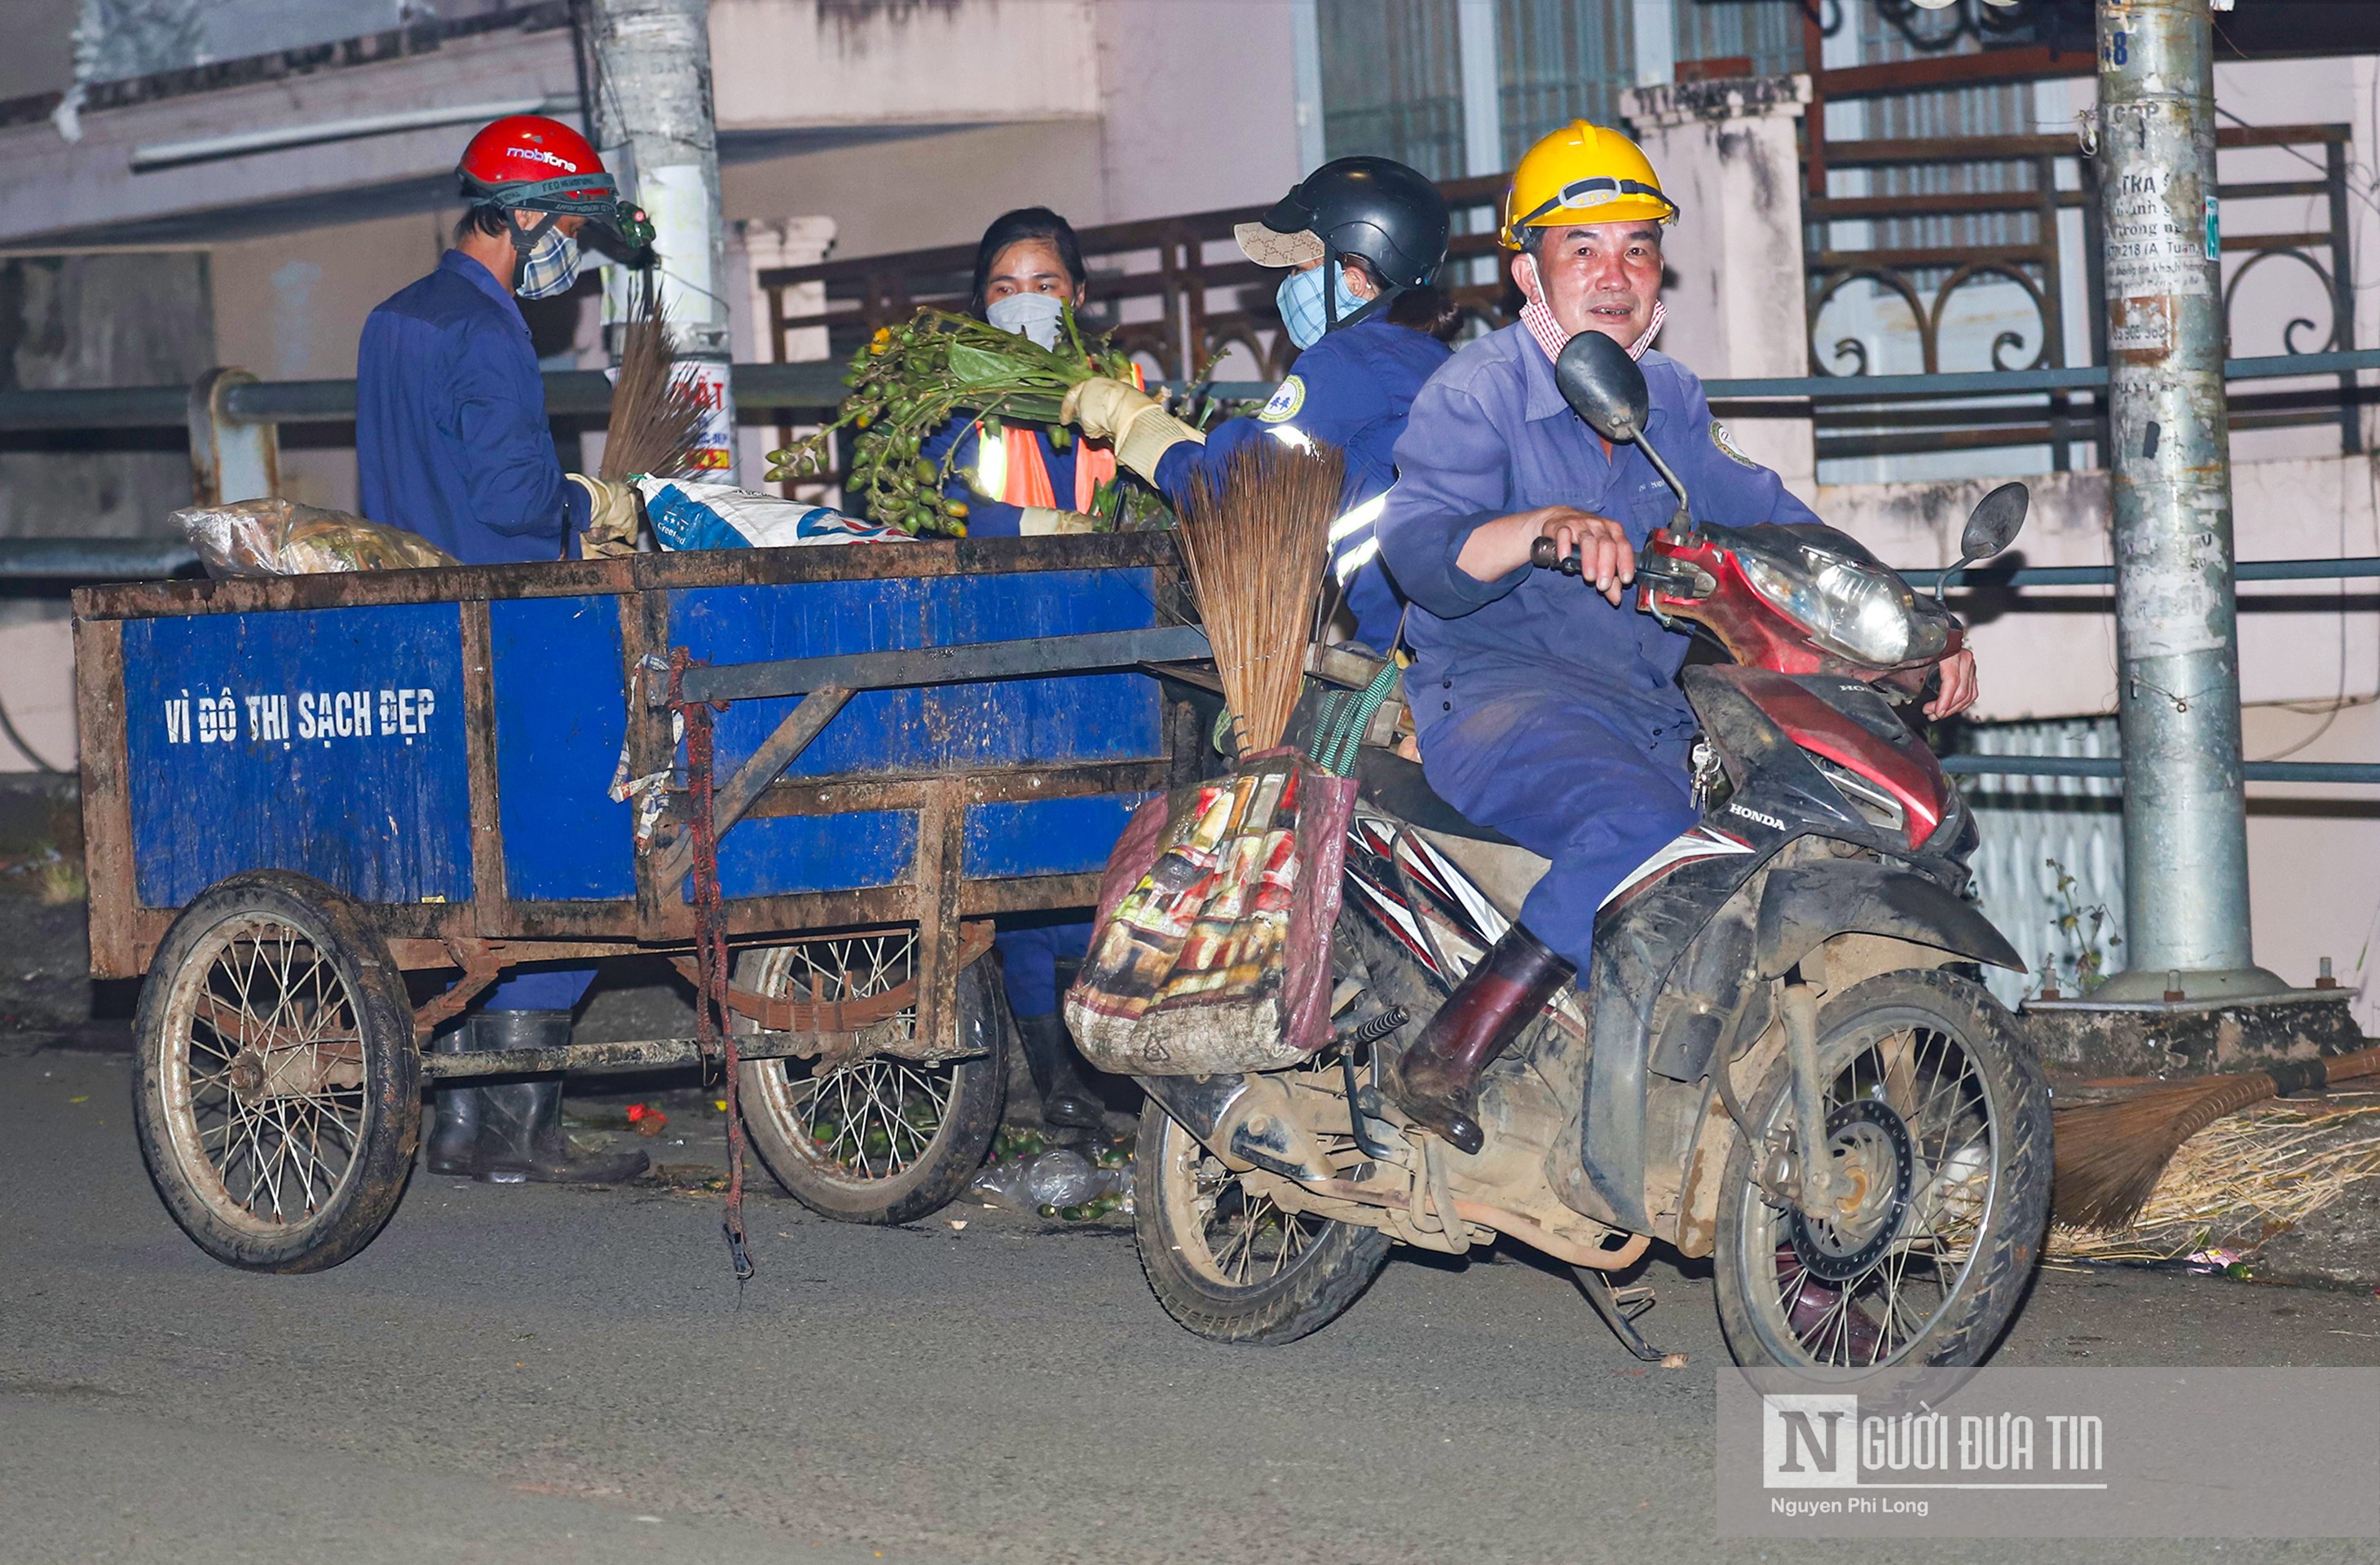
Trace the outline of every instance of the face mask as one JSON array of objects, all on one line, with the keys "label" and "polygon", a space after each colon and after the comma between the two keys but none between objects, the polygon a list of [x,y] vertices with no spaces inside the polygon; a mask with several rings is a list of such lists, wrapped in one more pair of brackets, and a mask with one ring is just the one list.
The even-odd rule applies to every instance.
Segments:
[{"label": "face mask", "polygon": [[1330,327],[1323,293],[1326,272],[1336,278],[1336,315],[1342,323],[1370,302],[1354,294],[1345,281],[1344,269],[1326,261],[1324,264],[1289,274],[1278,287],[1276,299],[1284,325],[1295,346],[1303,349],[1320,340]]},{"label": "face mask", "polygon": [[1064,305],[1059,296],[1038,293],[1016,293],[992,302],[986,309],[987,322],[1003,331],[1023,335],[1042,348],[1054,350]]},{"label": "face mask", "polygon": [[576,240],[562,234],[558,228],[549,228],[524,255],[516,291],[520,297],[540,300],[566,293],[576,283],[581,265],[581,253]]}]

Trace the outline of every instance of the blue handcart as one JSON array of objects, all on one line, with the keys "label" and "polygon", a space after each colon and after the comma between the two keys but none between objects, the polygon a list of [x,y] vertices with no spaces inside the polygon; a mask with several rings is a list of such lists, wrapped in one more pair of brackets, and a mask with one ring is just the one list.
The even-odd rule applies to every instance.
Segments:
[{"label": "blue handcart", "polygon": [[[690,1064],[717,1055],[704,1037],[473,1053],[424,1052],[432,1030],[519,965],[662,952],[698,977],[694,952],[713,932],[733,962],[715,987],[738,1044],[743,1126],[787,1190],[831,1217],[895,1222],[934,1209],[964,1187],[997,1125],[1006,1077],[1005,1025],[982,956],[997,915],[1088,906],[1111,847],[1137,803],[1198,774],[1205,747],[1195,687],[1153,672],[1206,656],[1168,534],[656,554],[626,560],[92,588],[77,592],[75,630],[93,975],[144,978],[138,1015],[138,1140],[166,1207],[200,1248],[232,1265],[283,1272],[322,1269],[359,1252],[395,1211],[415,1153],[425,1083],[476,1074]],[[708,919],[698,868],[716,875]]]}]

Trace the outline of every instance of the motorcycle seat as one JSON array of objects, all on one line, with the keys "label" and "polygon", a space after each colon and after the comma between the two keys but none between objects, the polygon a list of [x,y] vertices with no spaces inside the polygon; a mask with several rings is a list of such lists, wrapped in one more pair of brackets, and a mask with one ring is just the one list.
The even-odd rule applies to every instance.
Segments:
[{"label": "motorcycle seat", "polygon": [[1511,846],[1512,840],[1497,830],[1471,822],[1432,789],[1420,764],[1386,748],[1366,746],[1359,750],[1355,769],[1359,797],[1415,827],[1436,834],[1471,839]]},{"label": "motorcycle seat", "polygon": [[1359,798],[1405,823],[1466,876],[1479,892],[1508,919],[1515,919],[1529,892],[1549,867],[1548,861],[1512,842],[1500,831],[1470,821],[1429,787],[1420,765],[1385,749],[1367,746],[1359,752],[1355,769]]}]

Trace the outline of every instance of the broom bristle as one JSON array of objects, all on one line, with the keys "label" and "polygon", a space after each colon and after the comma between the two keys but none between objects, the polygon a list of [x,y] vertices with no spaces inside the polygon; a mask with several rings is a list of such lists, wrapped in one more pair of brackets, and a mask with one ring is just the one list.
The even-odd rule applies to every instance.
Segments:
[{"label": "broom bristle", "polygon": [[2053,1119],[2054,1211],[2058,1221],[2096,1230],[2129,1227],[2147,1202],[2166,1165],[2185,1140],[2222,1116],[2277,1094],[2273,1078],[2262,1071],[2189,1083],[2117,1101],[2084,1105],[2058,1111]]},{"label": "broom bristle", "polygon": [[614,387],[599,477],[616,481],[640,476],[691,477],[694,453],[703,419],[703,410],[691,390],[673,377],[676,359],[656,281],[647,273],[638,285],[631,317],[623,331],[620,366]]},{"label": "broom bristle", "polygon": [[[2131,1226],[2145,1206],[2168,1161],[2186,1140],[2216,1120],[2281,1093],[2272,1073],[2256,1069],[2160,1086],[2142,1085],[2121,1098],[2057,1110],[2053,1119],[2054,1213],[2058,1221],[2086,1228],[2117,1229]],[[2324,1060],[2324,1080],[2330,1085],[2380,1074],[2380,1045]]]},{"label": "broom bristle", "polygon": [[1247,443],[1232,455],[1219,487],[1201,475],[1194,480],[1183,510],[1180,541],[1230,709],[1238,725],[1241,754],[1278,746],[1299,697],[1327,556],[1329,527],[1341,500],[1343,457],[1330,445],[1298,448],[1269,439]]}]

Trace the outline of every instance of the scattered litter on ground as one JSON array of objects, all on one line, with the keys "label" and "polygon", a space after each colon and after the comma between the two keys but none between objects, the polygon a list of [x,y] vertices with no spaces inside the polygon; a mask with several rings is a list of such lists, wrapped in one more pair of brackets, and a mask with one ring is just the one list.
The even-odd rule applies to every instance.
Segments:
[{"label": "scattered litter on ground", "polygon": [[651,1138],[660,1136],[669,1123],[667,1115],[657,1108],[639,1102],[630,1106],[626,1111],[626,1120],[640,1136]]},{"label": "scattered litter on ground", "polygon": [[1130,1136],[1089,1147],[1050,1146],[1043,1132],[1002,1128],[986,1166],[970,1184],[970,1194],[984,1206],[1071,1222],[1092,1220],[1115,1213],[1132,1215],[1133,1153]]}]

